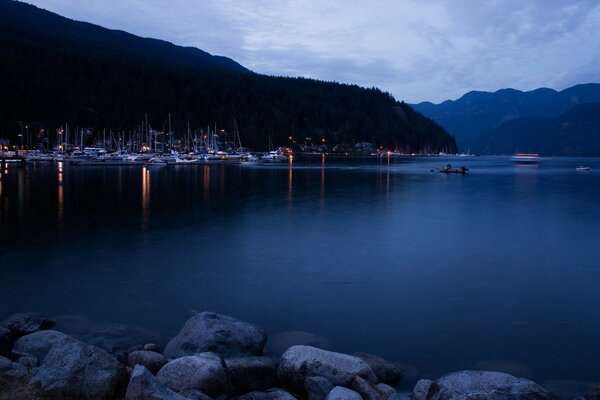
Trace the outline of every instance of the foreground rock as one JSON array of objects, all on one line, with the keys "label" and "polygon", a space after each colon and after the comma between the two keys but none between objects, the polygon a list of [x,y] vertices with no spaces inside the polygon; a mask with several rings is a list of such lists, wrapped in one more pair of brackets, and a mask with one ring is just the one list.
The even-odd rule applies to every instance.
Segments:
[{"label": "foreground rock", "polygon": [[326,378],[335,385],[340,386],[349,386],[355,376],[359,376],[371,383],[377,383],[376,376],[370,368],[364,361],[357,357],[339,353],[331,352],[308,346],[293,346],[286,351],[282,356],[278,370],[278,376],[279,380],[285,387],[289,387],[295,391],[300,392],[304,391],[304,383],[306,378],[310,376],[317,376]]},{"label": "foreground rock", "polygon": [[335,386],[329,393],[326,398],[326,400],[363,400],[361,395],[347,388],[339,386]]},{"label": "foreground rock", "polygon": [[156,374],[163,366],[167,364],[168,360],[165,356],[159,353],[151,351],[140,350],[129,353],[127,360],[128,365],[133,368],[137,365],[143,366],[153,374]]},{"label": "foreground rock", "polygon": [[390,384],[397,384],[403,377],[403,370],[394,364],[378,356],[362,352],[354,353],[353,355],[365,361],[374,372],[379,382]]},{"label": "foreground rock", "polygon": [[44,359],[53,346],[59,346],[77,341],[75,339],[58,331],[50,330],[46,330],[40,331],[19,338],[14,344],[13,351],[29,354],[36,357],[39,362],[42,363]]},{"label": "foreground rock", "polygon": [[25,335],[52,328],[55,324],[54,322],[48,319],[42,318],[34,314],[16,314],[9,317],[3,321],[4,326],[11,332],[13,336],[18,337]]},{"label": "foreground rock", "polygon": [[231,317],[209,312],[202,312],[189,319],[176,337],[167,344],[164,353],[168,358],[177,358],[204,352],[212,352],[217,353],[224,357],[249,356],[255,356],[262,355],[264,345],[267,339],[265,331],[253,324],[241,321]]},{"label": "foreground rock", "polygon": [[308,400],[324,400],[329,392],[335,387],[328,379],[321,377],[307,377],[304,383],[305,390],[308,396]]},{"label": "foreground rock", "polygon": [[278,359],[267,357],[255,356],[253,357],[238,357],[225,359],[225,363],[228,371],[233,393],[238,394],[252,392],[260,392],[278,386],[277,373]]},{"label": "foreground rock", "polygon": [[188,398],[180,395],[165,387],[144,367],[138,364],[133,370],[127,389],[125,400],[189,400]]},{"label": "foreground rock", "polygon": [[227,371],[224,362],[220,356],[214,353],[207,352],[198,354],[194,356],[190,356],[178,358],[170,362],[160,369],[157,375],[159,382],[165,386],[177,392],[189,390],[199,390],[212,397],[216,397],[230,392],[230,386]]},{"label": "foreground rock", "polygon": [[418,381],[413,394],[413,400],[467,400],[471,399],[484,400],[542,400],[554,398],[543,388],[530,380],[515,377],[505,373],[485,371],[460,371],[442,377],[434,381]]},{"label": "foreground rock", "polygon": [[40,387],[48,397],[95,399],[111,399],[119,396],[123,378],[123,370],[120,364],[111,356],[102,349],[76,341],[60,345],[52,346],[40,367],[30,380],[30,384]]}]

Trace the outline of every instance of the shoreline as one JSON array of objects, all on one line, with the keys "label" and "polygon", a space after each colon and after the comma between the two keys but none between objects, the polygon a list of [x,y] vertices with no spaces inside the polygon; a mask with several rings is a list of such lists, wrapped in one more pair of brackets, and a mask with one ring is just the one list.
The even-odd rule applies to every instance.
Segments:
[{"label": "shoreline", "polygon": [[[163,349],[155,343],[138,343],[125,349],[125,342],[106,340],[112,334],[127,332],[126,325],[113,326],[112,332],[105,330],[105,340],[89,343],[59,331],[61,323],[31,313],[9,316],[0,326],[0,399],[73,398],[98,399],[166,399],[181,400],[236,399],[243,400],[266,399],[293,399],[330,400],[342,399],[387,400],[453,400],[475,396],[479,399],[556,399],[560,397],[532,381],[502,372],[486,371],[456,371],[432,380],[419,379],[410,392],[397,391],[396,387],[405,379],[408,371],[382,357],[366,353],[343,354],[305,345],[292,345],[278,357],[263,355],[268,333],[256,325],[210,311],[194,314]],[[600,388],[579,387],[578,398],[588,400],[600,395]]]}]

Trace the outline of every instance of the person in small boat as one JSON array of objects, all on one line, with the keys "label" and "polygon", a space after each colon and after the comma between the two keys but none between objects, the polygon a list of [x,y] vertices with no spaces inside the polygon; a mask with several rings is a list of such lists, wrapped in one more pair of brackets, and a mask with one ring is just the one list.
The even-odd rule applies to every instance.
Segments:
[{"label": "person in small boat", "polygon": [[444,168],[444,171],[450,171],[451,169],[451,164],[447,164]]},{"label": "person in small boat", "polygon": [[461,166],[460,169],[461,173],[464,173],[462,174],[466,173],[467,169],[468,170],[465,166]]}]

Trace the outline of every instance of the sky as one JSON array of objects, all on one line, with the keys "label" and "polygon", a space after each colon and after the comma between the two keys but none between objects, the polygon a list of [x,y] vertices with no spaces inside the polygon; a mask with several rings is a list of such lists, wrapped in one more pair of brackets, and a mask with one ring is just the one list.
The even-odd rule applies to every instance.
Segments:
[{"label": "sky", "polygon": [[121,29],[140,36],[162,39],[181,45],[197,47],[210,53],[231,58],[253,71],[269,75],[303,77],[375,87],[392,94],[397,99],[412,103],[427,101],[438,103],[447,99],[455,99],[472,90],[493,91],[508,87],[524,90],[547,87],[559,90],[581,83],[600,82],[600,0],[371,0],[367,1],[345,0],[110,0],[84,1],[62,0],[26,0],[32,4],[70,18],[93,23],[112,29]]}]

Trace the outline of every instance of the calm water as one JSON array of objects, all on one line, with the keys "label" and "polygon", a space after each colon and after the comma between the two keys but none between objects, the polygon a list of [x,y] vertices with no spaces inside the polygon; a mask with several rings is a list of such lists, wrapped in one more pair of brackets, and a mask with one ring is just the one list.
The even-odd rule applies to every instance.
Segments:
[{"label": "calm water", "polygon": [[[0,317],[16,312],[35,311],[48,315],[80,314],[95,320],[137,325],[159,334],[164,342],[177,332],[192,309],[217,311],[263,325],[274,338],[286,331],[307,331],[317,344],[342,352],[367,351],[414,366],[421,376],[434,376],[449,371],[485,365],[514,365],[539,382],[549,379],[600,380],[600,194],[600,160],[549,159],[537,166],[515,166],[505,158],[454,159],[449,162],[471,168],[467,176],[447,176],[429,171],[449,161],[437,158],[386,161],[368,160],[332,161],[318,158],[289,165],[149,167],[78,167],[51,165],[10,166],[0,181]],[[591,166],[591,172],[574,172],[580,163]]]}]

